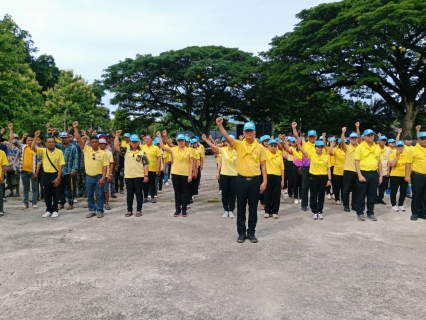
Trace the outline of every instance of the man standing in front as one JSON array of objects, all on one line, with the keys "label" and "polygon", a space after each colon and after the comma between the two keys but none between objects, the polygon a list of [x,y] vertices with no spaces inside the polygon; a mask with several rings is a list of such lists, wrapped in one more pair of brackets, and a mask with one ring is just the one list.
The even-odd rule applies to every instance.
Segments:
[{"label": "man standing in front", "polygon": [[147,134],[144,138],[145,144],[141,145],[141,149],[147,154],[149,162],[148,183],[144,183],[143,192],[144,190],[144,199],[143,203],[148,202],[148,197],[151,198],[151,203],[156,203],[155,197],[156,195],[156,177],[160,175],[161,167],[161,160],[162,150],[158,147],[153,144],[153,140],[151,135]]},{"label": "man standing in front", "polygon": [[[96,136],[90,136],[90,148],[85,142],[80,135],[78,128],[78,122],[74,120],[73,124],[74,130],[74,134],[82,150],[84,157],[86,176],[86,190],[88,198],[88,204],[89,212],[86,216],[86,218],[90,218],[96,215],[98,219],[104,217],[104,196],[103,187],[105,183],[107,168],[109,164],[107,154],[99,148],[99,138]],[[94,194],[96,191],[97,201],[95,206]]]},{"label": "man standing in front", "polygon": [[367,195],[367,217],[372,221],[378,221],[374,214],[374,208],[378,186],[382,183],[382,164],[381,160],[382,154],[379,146],[374,143],[374,130],[368,129],[363,132],[364,140],[356,149],[354,158],[356,170],[358,175],[358,193],[356,205],[358,219],[361,221],[365,220],[364,214],[365,206],[365,198]]},{"label": "man standing in front", "polygon": [[[257,239],[255,236],[255,230],[257,222],[257,204],[259,197],[259,189],[262,194],[266,188],[267,182],[266,161],[267,157],[265,148],[255,140],[255,124],[252,122],[245,123],[243,128],[244,140],[240,141],[236,140],[229,136],[223,125],[223,118],[219,117],[216,122],[221,133],[229,145],[237,151],[237,171],[238,175],[236,184],[237,194],[237,229],[239,236],[236,242],[243,243],[247,237],[253,243],[257,243]],[[246,228],[246,208],[248,202],[249,209],[248,228]]]}]

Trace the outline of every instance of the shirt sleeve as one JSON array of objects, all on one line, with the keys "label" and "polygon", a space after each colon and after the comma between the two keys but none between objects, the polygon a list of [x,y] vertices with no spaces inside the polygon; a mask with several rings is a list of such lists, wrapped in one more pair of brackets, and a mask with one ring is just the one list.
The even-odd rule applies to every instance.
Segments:
[{"label": "shirt sleeve", "polygon": [[107,166],[109,165],[109,161],[108,157],[106,153],[104,153],[103,156],[102,162],[102,166]]},{"label": "shirt sleeve", "polygon": [[65,161],[64,156],[62,152],[63,151],[58,150],[59,152],[59,156],[58,161],[60,166],[61,166],[65,165]]},{"label": "shirt sleeve", "polygon": [[265,148],[262,146],[261,145],[260,156],[260,162],[262,162],[267,160],[267,156]]},{"label": "shirt sleeve", "polygon": [[407,161],[406,159],[406,162],[412,164],[413,162],[413,153],[411,152],[407,152],[406,157]]},{"label": "shirt sleeve", "polygon": [[361,157],[361,148],[359,147],[358,146],[355,150],[355,152],[354,159],[359,161]]}]

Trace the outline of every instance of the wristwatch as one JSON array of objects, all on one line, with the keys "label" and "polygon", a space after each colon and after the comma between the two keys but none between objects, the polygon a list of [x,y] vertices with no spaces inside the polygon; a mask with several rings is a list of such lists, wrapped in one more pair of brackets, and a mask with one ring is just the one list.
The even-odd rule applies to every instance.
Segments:
[{"label": "wristwatch", "polygon": [[148,175],[144,175],[144,177],[148,177]]}]

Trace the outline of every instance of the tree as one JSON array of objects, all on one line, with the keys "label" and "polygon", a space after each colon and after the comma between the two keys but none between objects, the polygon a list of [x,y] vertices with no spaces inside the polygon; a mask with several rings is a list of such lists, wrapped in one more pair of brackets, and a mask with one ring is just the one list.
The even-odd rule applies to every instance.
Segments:
[{"label": "tree", "polygon": [[132,112],[135,115],[156,117],[168,112],[176,123],[185,128],[184,119],[189,120],[192,130],[198,134],[208,133],[217,116],[233,116],[237,119],[243,120],[259,112],[262,106],[257,103],[254,86],[259,78],[259,68],[262,62],[259,58],[237,49],[218,46],[208,46],[204,47],[188,47],[181,50],[164,52],[158,56],[146,55],[137,55],[135,59],[127,59],[109,67],[103,76],[105,88],[116,94],[111,102]]},{"label": "tree", "polygon": [[38,81],[42,88],[40,93],[46,91],[50,88],[53,88],[56,83],[58,82],[60,73],[60,69],[56,66],[54,58],[50,55],[43,54],[37,58],[32,60],[31,65],[32,70],[35,72],[37,81]]},{"label": "tree", "polygon": [[[122,132],[137,133],[147,133],[146,129],[152,124],[154,123],[154,119],[149,117],[133,117],[131,112],[127,109],[120,107],[115,111],[113,112],[114,118],[112,122],[115,129],[117,130],[119,129],[124,131]],[[160,126],[159,129],[163,129]]]},{"label": "tree", "polygon": [[269,83],[280,87],[290,102],[290,97],[298,97],[299,102],[319,92],[323,92],[333,96],[340,94],[361,98],[370,98],[374,95],[380,95],[388,106],[398,117],[405,133],[411,133],[417,114],[425,108],[426,98],[426,47],[426,2],[415,0],[345,0],[339,2],[323,4],[303,11],[296,15],[301,20],[296,26],[294,30],[272,40],[272,48],[263,55],[271,62],[268,79]]}]

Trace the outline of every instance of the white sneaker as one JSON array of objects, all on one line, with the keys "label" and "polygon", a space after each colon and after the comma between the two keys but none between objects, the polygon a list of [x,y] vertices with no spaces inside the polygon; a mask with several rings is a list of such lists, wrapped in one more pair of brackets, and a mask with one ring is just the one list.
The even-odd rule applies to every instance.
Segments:
[{"label": "white sneaker", "polygon": [[51,213],[49,212],[44,212],[46,213],[42,215],[42,218],[46,218],[51,216]]},{"label": "white sneaker", "polygon": [[188,210],[190,208],[190,204],[188,202],[187,207]]},{"label": "white sneaker", "polygon": [[335,195],[333,195],[335,194],[331,195],[332,199],[335,199]]},{"label": "white sneaker", "polygon": [[228,212],[226,211],[224,211],[224,215],[223,213],[222,218],[228,218]]},{"label": "white sneaker", "polygon": [[318,214],[313,214],[313,220],[318,220]]},{"label": "white sneaker", "polygon": [[229,213],[229,218],[234,218],[235,217],[233,212],[231,211],[227,212]]},{"label": "white sneaker", "polygon": [[399,212],[399,207],[395,205],[396,206],[392,206],[392,210],[396,212]]},{"label": "white sneaker", "polygon": [[283,191],[285,195],[286,194],[288,193],[288,189],[284,189]]},{"label": "white sneaker", "polygon": [[73,203],[77,203],[78,201],[76,197],[74,200],[73,198]]},{"label": "white sneaker", "polygon": [[341,205],[341,201],[339,200],[338,200],[334,203],[337,205]]},{"label": "white sneaker", "polygon": [[295,199],[294,201],[294,205],[295,203],[296,205],[299,204],[299,200],[297,199]]},{"label": "white sneaker", "polygon": [[151,197],[152,196],[148,195],[148,199],[151,199]]},{"label": "white sneaker", "polygon": [[157,198],[159,196],[155,195],[154,198]]},{"label": "white sneaker", "polygon": [[222,194],[222,190],[219,190],[219,193],[217,194],[221,195]]},{"label": "white sneaker", "polygon": [[404,206],[398,206],[398,210],[403,212],[407,211],[406,210]]},{"label": "white sneaker", "polygon": [[327,196],[328,201],[329,200],[331,200],[331,195],[329,193]]},{"label": "white sneaker", "polygon": [[323,215],[322,214],[318,214],[318,216],[319,220],[323,220]]},{"label": "white sneaker", "polygon": [[171,185],[167,182],[164,184],[167,186]]},{"label": "white sneaker", "polygon": [[59,214],[58,213],[57,211],[56,211],[52,213],[51,217],[53,218],[57,218]]}]

